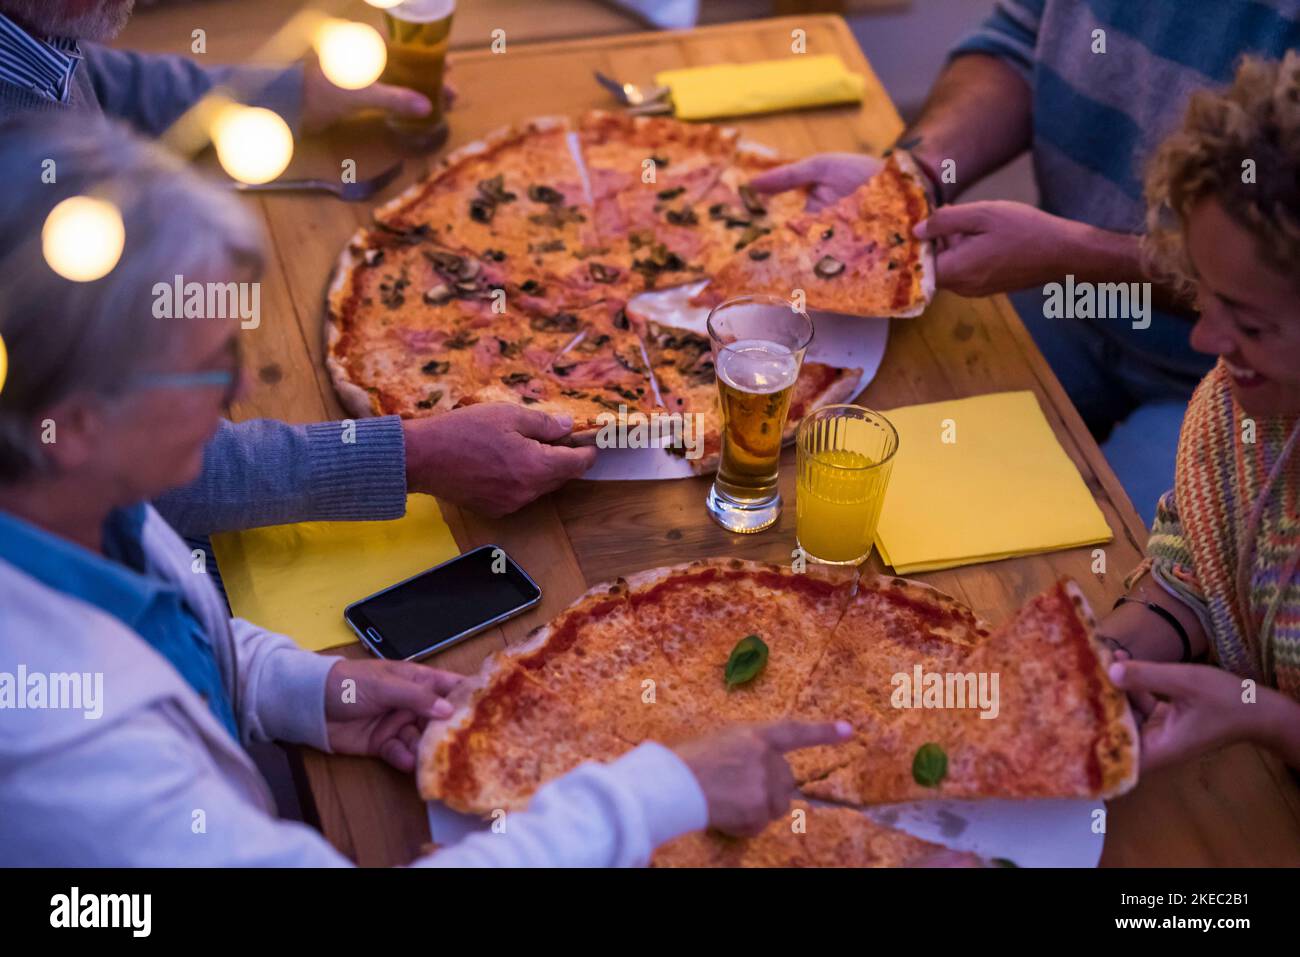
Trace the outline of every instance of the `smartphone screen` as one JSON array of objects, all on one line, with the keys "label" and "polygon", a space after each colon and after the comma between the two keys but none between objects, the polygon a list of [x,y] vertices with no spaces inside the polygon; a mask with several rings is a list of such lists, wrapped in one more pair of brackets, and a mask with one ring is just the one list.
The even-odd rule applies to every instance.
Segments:
[{"label": "smartphone screen", "polygon": [[458,642],[539,602],[541,591],[528,575],[497,546],[485,545],[346,607],[343,617],[373,653],[396,661],[422,657]]}]

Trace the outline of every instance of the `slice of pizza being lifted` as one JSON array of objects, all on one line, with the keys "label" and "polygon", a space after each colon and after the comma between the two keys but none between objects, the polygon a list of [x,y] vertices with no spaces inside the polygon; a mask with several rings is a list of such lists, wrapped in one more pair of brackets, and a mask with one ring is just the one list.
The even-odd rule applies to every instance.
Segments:
[{"label": "slice of pizza being lifted", "polygon": [[[1112,685],[1106,672],[1112,656],[1094,637],[1092,617],[1077,586],[1064,580],[1026,604],[1017,616],[958,660],[948,662],[949,672],[939,675],[943,695],[918,707],[874,707],[851,718],[863,741],[847,763],[801,788],[810,797],[855,804],[891,803],[932,797],[979,798],[1114,797],[1130,789],[1137,779],[1138,735],[1125,694]],[[927,690],[939,694],[940,686],[929,680]]]},{"label": "slice of pizza being lifted", "polygon": [[823,210],[791,219],[786,225],[752,241],[717,270],[708,286],[694,299],[695,304],[711,306],[738,295],[766,294],[789,300],[802,291],[807,308],[859,316],[888,317],[918,316],[925,309],[934,293],[934,262],[931,244],[915,237],[913,228],[928,215],[928,201],[920,179],[905,153],[892,153],[879,172],[850,195]]}]

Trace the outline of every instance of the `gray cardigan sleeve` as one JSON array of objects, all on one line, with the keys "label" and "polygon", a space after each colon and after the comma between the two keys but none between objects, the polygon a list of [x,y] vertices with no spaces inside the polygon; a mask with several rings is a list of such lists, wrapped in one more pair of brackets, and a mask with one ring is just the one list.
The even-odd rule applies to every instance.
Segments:
[{"label": "gray cardigan sleeve", "polygon": [[269,525],[322,520],[346,521],[394,519],[405,514],[406,490],[404,434],[398,417],[389,417],[294,426],[271,420],[253,420],[237,424],[224,421],[206,448],[202,473],[196,483],[164,494],[154,504],[169,524],[183,536],[200,537],[217,532]]},{"label": "gray cardigan sleeve", "polygon": [[302,117],[303,75],[301,66],[284,69],[249,67],[204,67],[183,56],[145,54],[84,43],[81,47],[95,95],[105,113],[128,122],[144,133],[158,136],[207,92],[217,86],[227,86],[240,101],[270,108],[281,115],[296,130]]}]

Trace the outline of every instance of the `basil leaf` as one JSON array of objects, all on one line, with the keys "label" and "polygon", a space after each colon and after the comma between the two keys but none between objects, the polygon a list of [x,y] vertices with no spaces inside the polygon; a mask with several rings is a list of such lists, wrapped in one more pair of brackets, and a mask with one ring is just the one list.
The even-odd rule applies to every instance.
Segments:
[{"label": "basil leaf", "polygon": [[768,647],[758,635],[750,634],[736,644],[731,653],[725,669],[725,680],[728,688],[750,681],[760,673],[767,663],[769,652]]},{"label": "basil leaf", "polygon": [[1005,858],[992,858],[991,862],[994,866],[1002,868],[1018,868],[1017,864],[1009,859]]},{"label": "basil leaf", "polygon": [[920,785],[926,787],[937,787],[946,775],[948,761],[946,753],[938,744],[932,742],[922,745],[917,751],[913,759],[912,771],[914,779]]}]

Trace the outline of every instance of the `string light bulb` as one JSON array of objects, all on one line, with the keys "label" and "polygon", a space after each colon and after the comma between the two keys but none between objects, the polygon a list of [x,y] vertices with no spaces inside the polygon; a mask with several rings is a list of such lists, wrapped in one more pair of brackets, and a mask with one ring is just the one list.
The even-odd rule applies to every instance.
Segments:
[{"label": "string light bulb", "polygon": [[120,259],[125,244],[125,230],[120,210],[110,201],[86,196],[72,196],[58,203],[47,216],[41,232],[43,255],[50,268],[59,275],[72,281],[87,282],[96,280],[111,272]]},{"label": "string light bulb", "polygon": [[329,81],[342,89],[353,90],[371,86],[382,74],[387,62],[387,49],[382,36],[372,27],[366,24],[336,19],[326,19],[316,30],[313,41],[322,72]]},{"label": "string light bulb", "polygon": [[294,146],[292,133],[287,123],[274,111],[260,107],[250,107],[231,103],[221,109],[212,121],[211,136],[221,165],[231,177],[247,184],[266,183],[278,177],[287,167],[293,155]]},{"label": "string light bulb", "polygon": [[0,336],[0,391],[3,391],[3,387],[7,376],[8,360],[7,350],[2,336]]}]

